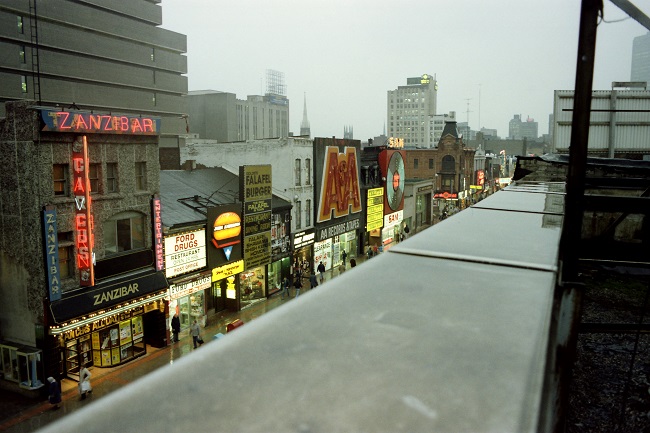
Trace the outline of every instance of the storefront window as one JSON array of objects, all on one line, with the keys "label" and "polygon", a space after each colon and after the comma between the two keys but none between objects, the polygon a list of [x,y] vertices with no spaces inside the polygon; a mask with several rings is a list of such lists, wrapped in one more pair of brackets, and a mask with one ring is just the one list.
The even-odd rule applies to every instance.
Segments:
[{"label": "storefront window", "polygon": [[189,296],[190,311],[191,319],[192,321],[197,320],[204,327],[204,319],[203,321],[204,313],[204,291],[199,291],[201,292],[196,292]]},{"label": "storefront window", "polygon": [[105,367],[119,364],[144,354],[146,351],[144,340],[143,316],[136,316],[120,322],[110,327],[92,333],[93,362],[95,366],[101,367]]},{"label": "storefront window", "polygon": [[254,304],[266,298],[266,281],[264,273],[264,266],[261,266],[240,274],[241,302],[241,308],[244,308]]}]

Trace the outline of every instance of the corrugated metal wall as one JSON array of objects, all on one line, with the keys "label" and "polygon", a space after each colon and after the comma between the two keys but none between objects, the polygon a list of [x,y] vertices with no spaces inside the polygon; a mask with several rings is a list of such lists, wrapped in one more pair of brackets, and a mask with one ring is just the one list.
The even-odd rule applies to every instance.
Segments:
[{"label": "corrugated metal wall", "polygon": [[[609,149],[610,135],[610,125],[612,115],[615,123],[614,134],[614,150],[619,151],[627,151],[650,152],[650,91],[644,90],[616,90],[612,91],[592,91],[592,110],[612,110],[612,93],[615,92],[615,110],[646,110],[646,112],[619,112],[615,113],[607,111],[591,112],[588,147],[590,151],[603,151]],[[555,91],[554,107],[553,149],[558,152],[565,152],[569,149],[571,134],[571,124],[573,113],[573,91],[559,91]]]}]

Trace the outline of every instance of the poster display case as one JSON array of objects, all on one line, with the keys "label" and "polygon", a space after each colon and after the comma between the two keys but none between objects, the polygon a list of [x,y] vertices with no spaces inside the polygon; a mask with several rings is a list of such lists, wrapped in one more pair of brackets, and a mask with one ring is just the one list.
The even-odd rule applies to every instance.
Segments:
[{"label": "poster display case", "polygon": [[143,340],[144,334],[143,320],[142,316],[136,316],[120,322],[110,327],[92,333],[92,339],[93,357],[94,365],[100,367],[107,367],[117,365],[134,358],[142,355],[147,351]]}]

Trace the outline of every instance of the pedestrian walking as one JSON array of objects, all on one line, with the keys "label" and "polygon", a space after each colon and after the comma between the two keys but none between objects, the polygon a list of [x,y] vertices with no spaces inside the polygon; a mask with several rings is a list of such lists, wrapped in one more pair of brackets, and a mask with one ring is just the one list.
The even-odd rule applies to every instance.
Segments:
[{"label": "pedestrian walking", "polygon": [[294,284],[295,292],[295,296],[293,297],[297,298],[299,296],[301,288],[302,288],[302,277],[300,273],[297,273],[295,277]]},{"label": "pedestrian walking", "polygon": [[323,283],[324,279],[324,273],[326,269],[325,266],[321,260],[317,268],[317,269],[320,274],[320,282]]},{"label": "pedestrian walking", "polygon": [[79,373],[79,382],[78,387],[80,396],[83,401],[86,398],[88,394],[92,393],[92,387],[90,383],[90,379],[91,375],[90,371],[84,366]]},{"label": "pedestrian walking", "polygon": [[200,328],[198,324],[196,318],[190,328],[190,333],[192,336],[194,349],[195,349],[202,344],[203,344],[203,341],[200,336]]},{"label": "pedestrian walking", "polygon": [[367,258],[370,259],[372,257],[373,253],[372,247],[370,246],[369,245],[367,251],[366,255],[367,253]]},{"label": "pedestrian walking", "polygon": [[343,266],[347,265],[346,264],[346,260],[348,255],[347,254],[345,250],[343,250],[342,254],[342,258]]},{"label": "pedestrian walking", "polygon": [[310,283],[310,288],[313,289],[317,287],[318,285],[317,277],[315,272],[312,272],[310,275],[309,279]]},{"label": "pedestrian walking", "polygon": [[289,292],[290,282],[288,277],[285,277],[282,282],[282,288],[281,295],[281,299],[284,299],[285,294],[286,295],[288,299],[290,297]]},{"label": "pedestrian walking", "polygon": [[61,395],[61,391],[59,383],[52,377],[48,377],[47,379],[49,383],[49,393],[48,400],[52,407],[55,410],[60,408],[60,404],[62,400]]},{"label": "pedestrian walking", "polygon": [[177,313],[175,313],[172,319],[171,324],[172,331],[173,335],[173,342],[178,342],[179,340],[179,335],[181,328],[180,320]]}]

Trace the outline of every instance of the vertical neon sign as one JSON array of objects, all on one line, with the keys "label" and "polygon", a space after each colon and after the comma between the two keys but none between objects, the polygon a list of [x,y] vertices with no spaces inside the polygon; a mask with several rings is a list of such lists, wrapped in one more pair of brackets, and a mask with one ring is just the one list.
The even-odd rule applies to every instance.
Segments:
[{"label": "vertical neon sign", "polygon": [[154,196],[153,201],[153,213],[154,235],[155,260],[156,264],[156,270],[161,272],[164,268],[163,238],[161,211],[161,200],[158,196]]},{"label": "vertical neon sign", "polygon": [[80,286],[94,286],[93,247],[93,233],[92,235],[93,223],[91,213],[91,205],[89,171],[88,152],[87,141],[86,136],[80,136],[74,141],[73,146],[72,158],[73,166],[73,192],[75,203],[75,235],[77,267],[80,274]]}]

